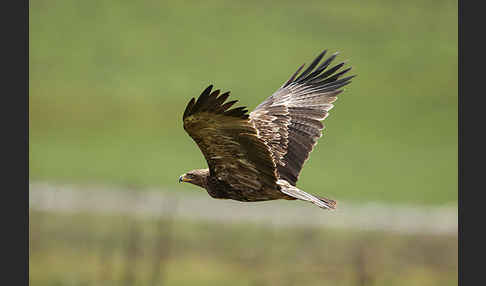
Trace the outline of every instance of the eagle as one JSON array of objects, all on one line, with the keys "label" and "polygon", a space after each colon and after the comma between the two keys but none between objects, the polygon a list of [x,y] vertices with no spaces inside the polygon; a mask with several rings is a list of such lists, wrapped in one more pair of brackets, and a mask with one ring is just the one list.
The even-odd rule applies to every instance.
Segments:
[{"label": "eagle", "polygon": [[231,108],[238,100],[227,101],[230,91],[222,93],[219,89],[213,91],[213,85],[208,86],[197,99],[192,98],[187,105],[183,114],[183,128],[196,143],[205,157],[209,168],[192,170],[179,177],[179,182],[187,182],[206,189],[211,198],[222,199],[230,199],[243,202],[254,202],[280,199],[291,200],[301,200],[313,203],[323,209],[335,209],[336,201],[325,197],[309,194],[296,187],[301,170],[322,133],[324,126],[322,122],[327,116],[343,86],[349,84],[356,75],[344,76],[352,67],[343,68],[345,61],[330,67],[338,52],[333,54],[321,62],[327,51],[323,50],[302,73],[305,64],[301,65],[293,75],[275,92],[259,105],[250,114],[245,106]]}]

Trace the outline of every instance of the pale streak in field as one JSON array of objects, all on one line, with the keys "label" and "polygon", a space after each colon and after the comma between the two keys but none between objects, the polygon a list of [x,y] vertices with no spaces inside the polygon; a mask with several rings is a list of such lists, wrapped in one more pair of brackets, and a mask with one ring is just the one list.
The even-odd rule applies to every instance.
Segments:
[{"label": "pale streak in field", "polygon": [[183,190],[170,192],[157,189],[131,190],[127,188],[121,188],[105,186],[88,186],[58,185],[43,183],[31,183],[29,187],[29,203],[31,209],[67,213],[83,212],[131,215],[145,217],[162,217],[169,216],[186,220],[228,223],[250,222],[274,225],[272,226],[335,228],[361,230],[371,230],[415,234],[457,235],[458,225],[457,205],[447,206],[412,206],[371,203],[356,204],[338,201],[337,210],[333,211],[326,211],[306,202],[281,200],[275,201],[244,203],[228,200],[216,200],[209,197],[205,192],[197,190]]}]

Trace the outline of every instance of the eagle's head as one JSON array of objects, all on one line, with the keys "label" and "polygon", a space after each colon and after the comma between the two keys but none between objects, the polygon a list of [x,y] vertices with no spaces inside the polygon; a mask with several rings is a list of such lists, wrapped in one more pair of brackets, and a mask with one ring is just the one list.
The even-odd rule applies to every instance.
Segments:
[{"label": "eagle's head", "polygon": [[199,186],[203,188],[206,188],[207,177],[209,176],[209,169],[195,169],[184,174],[179,177],[179,183],[184,182],[188,182],[195,185]]}]

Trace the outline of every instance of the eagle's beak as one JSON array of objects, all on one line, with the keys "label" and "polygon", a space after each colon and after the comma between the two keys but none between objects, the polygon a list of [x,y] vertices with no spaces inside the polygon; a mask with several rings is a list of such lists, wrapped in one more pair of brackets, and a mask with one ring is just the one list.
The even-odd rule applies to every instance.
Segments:
[{"label": "eagle's beak", "polygon": [[186,174],[182,175],[179,177],[179,183],[184,182],[190,182],[191,180],[186,178],[185,175]]}]

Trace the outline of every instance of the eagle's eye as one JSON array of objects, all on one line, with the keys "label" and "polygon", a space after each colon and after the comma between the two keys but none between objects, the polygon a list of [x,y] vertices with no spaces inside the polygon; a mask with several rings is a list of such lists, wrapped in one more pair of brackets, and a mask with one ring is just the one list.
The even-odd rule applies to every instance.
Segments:
[{"label": "eagle's eye", "polygon": [[193,180],[195,176],[193,176],[195,175],[191,173],[187,173],[182,175],[179,177],[179,183],[184,182],[189,182]]}]

